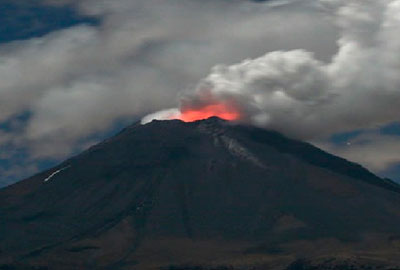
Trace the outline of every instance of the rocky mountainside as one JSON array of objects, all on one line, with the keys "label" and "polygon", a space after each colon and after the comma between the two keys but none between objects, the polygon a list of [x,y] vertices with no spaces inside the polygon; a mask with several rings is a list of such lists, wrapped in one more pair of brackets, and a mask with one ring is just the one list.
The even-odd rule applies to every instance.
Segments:
[{"label": "rocky mountainside", "polygon": [[58,166],[4,189],[0,190],[0,269],[167,269],[171,270],[232,269],[365,269],[400,269],[400,186],[391,181],[379,178],[359,165],[329,154],[309,144],[287,138],[279,133],[244,125],[235,125],[217,118],[188,123],[177,120],[152,122],[146,125],[134,124],[113,137],[64,162]]}]

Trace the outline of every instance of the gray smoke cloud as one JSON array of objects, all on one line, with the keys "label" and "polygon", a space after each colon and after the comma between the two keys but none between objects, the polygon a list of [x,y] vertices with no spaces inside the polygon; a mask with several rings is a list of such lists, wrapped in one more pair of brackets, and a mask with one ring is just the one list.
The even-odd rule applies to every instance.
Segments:
[{"label": "gray smoke cloud", "polygon": [[[82,14],[97,16],[102,22],[97,26],[81,25],[54,32],[42,37],[0,45],[0,123],[18,122],[6,129],[0,129],[0,147],[25,148],[31,161],[43,158],[62,158],[95,142],[90,137],[111,127],[115,121],[123,119],[139,119],[148,113],[176,107],[207,102],[204,96],[205,91],[220,100],[234,100],[245,114],[245,121],[264,127],[273,128],[291,136],[326,145],[325,139],[331,134],[356,129],[369,129],[398,120],[399,110],[400,69],[399,6],[399,1],[380,0],[370,1],[315,0],[267,1],[262,3],[240,0],[231,1],[161,0],[138,1],[134,0],[73,0],[53,1],[47,0],[48,4],[74,4]],[[173,109],[162,113],[164,118],[180,111]],[[25,121],[16,120],[17,116],[26,113],[30,115]],[[143,119],[160,118],[160,112]]]},{"label": "gray smoke cloud", "polygon": [[[31,116],[23,128],[4,131],[10,140],[4,143],[28,147],[31,158],[64,157],[86,143],[81,141],[86,137],[108,128],[117,120],[123,118],[138,118],[147,113],[176,105],[179,94],[202,78],[215,63],[233,63],[249,56],[253,57],[278,48],[290,49],[299,46],[317,51],[321,57],[325,57],[331,43],[329,38],[322,42],[327,46],[316,46],[311,40],[316,31],[307,28],[317,20],[322,21],[317,33],[336,33],[334,28],[322,13],[313,18],[309,15],[316,13],[312,5],[295,1],[291,3],[275,1],[273,5],[267,3],[261,4],[244,1],[183,1],[173,0],[127,1],[123,0],[109,1],[65,1],[56,4],[74,2],[83,14],[98,16],[102,21],[99,26],[82,25],[51,33],[41,38],[14,42],[0,46],[0,122],[6,122],[24,112],[29,112]],[[277,26],[273,26],[282,16],[292,17],[293,21],[283,21]],[[298,22],[296,29],[290,29],[294,20]],[[302,32],[303,39],[296,38],[296,32]]]},{"label": "gray smoke cloud", "polygon": [[205,90],[210,92],[213,97],[222,101],[227,97],[235,99],[244,113],[243,120],[258,125],[278,130],[294,137],[307,140],[318,139],[337,133],[360,129],[370,129],[399,120],[400,110],[400,49],[400,39],[396,33],[400,27],[400,1],[323,1],[319,4],[331,10],[342,33],[337,41],[339,49],[330,62],[326,63],[317,59],[311,51],[299,50],[270,52],[259,58],[245,60],[235,65],[216,65],[209,75],[198,84],[192,97],[194,103],[203,96]]},{"label": "gray smoke cloud", "polygon": [[[400,160],[400,153],[387,149],[399,149],[399,140],[395,137],[381,136],[377,133],[369,143],[357,144],[348,143],[343,149],[322,142],[333,134],[357,130],[372,130],[399,120],[400,110],[400,39],[398,33],[400,26],[400,1],[353,1],[328,0],[319,2],[320,8],[331,15],[339,29],[339,35],[337,39],[338,50],[329,61],[319,60],[312,52],[302,49],[298,50],[269,52],[258,58],[248,59],[234,65],[218,65],[212,68],[211,73],[198,84],[189,98],[193,103],[204,102],[203,91],[210,92],[214,99],[224,100],[234,98],[243,114],[242,121],[283,132],[289,136],[313,142],[326,149],[363,164],[376,171],[383,170]],[[147,122],[154,118],[163,118],[163,111],[144,118],[142,122]],[[187,104],[187,96],[183,102]]]}]

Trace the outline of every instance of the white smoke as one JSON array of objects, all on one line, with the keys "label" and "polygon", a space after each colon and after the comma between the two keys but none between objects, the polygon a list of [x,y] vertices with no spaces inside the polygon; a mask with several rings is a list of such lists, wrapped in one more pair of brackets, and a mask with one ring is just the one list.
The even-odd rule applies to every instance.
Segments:
[{"label": "white smoke", "polygon": [[[0,147],[13,144],[26,149],[31,158],[63,158],[87,144],[88,138],[110,128],[117,120],[136,119],[150,112],[175,106],[180,92],[199,81],[215,63],[234,63],[246,57],[255,57],[267,51],[300,47],[316,52],[323,59],[332,54],[332,40],[336,30],[323,14],[317,13],[312,1],[275,2],[275,5],[238,0],[234,1],[162,0],[115,0],[111,1],[93,0],[64,0],[51,2],[58,5],[73,2],[82,14],[99,16],[100,25],[80,25],[50,33],[42,37],[0,45],[0,124],[12,121],[21,114],[28,113],[29,117],[22,128],[1,130],[5,135],[0,140]],[[315,33],[330,33],[317,44],[312,41]],[[312,30],[308,27],[317,21],[319,28]],[[296,21],[296,28],[290,27]],[[282,16],[291,20],[281,20]]]},{"label": "white smoke", "polygon": [[141,123],[142,124],[146,124],[156,119],[160,119],[167,120],[174,119],[178,118],[180,114],[180,110],[176,108],[174,108],[170,109],[164,110],[150,114],[142,118]]},{"label": "white smoke", "polygon": [[[227,96],[234,98],[245,113],[244,119],[253,124],[278,130],[293,137],[309,140],[320,139],[335,133],[359,129],[369,129],[399,120],[400,110],[400,42],[399,34],[400,24],[400,0],[384,1],[349,1],[320,1],[321,6],[332,12],[341,30],[341,35],[337,41],[338,51],[328,64],[314,58],[313,53],[303,50],[281,51],[270,52],[256,59],[248,59],[233,65],[216,65],[209,75],[198,84],[190,98],[195,102],[201,97],[204,90],[208,91],[215,97],[222,99]],[[152,116],[159,117],[160,113]],[[147,121],[152,117],[146,117]]]}]

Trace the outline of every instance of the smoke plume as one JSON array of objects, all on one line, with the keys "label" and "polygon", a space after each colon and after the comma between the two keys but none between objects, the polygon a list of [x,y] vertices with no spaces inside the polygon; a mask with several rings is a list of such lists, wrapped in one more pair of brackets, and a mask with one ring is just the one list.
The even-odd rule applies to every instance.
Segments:
[{"label": "smoke plume", "polygon": [[[280,131],[293,137],[309,140],[317,140],[336,133],[360,129],[370,129],[399,120],[400,110],[400,39],[397,33],[400,28],[400,1],[338,1],[320,1],[321,7],[331,11],[341,32],[337,41],[338,51],[328,63],[318,60],[313,53],[303,50],[279,51],[270,52],[258,58],[245,60],[237,64],[215,66],[207,77],[200,81],[192,93],[183,97],[179,109],[174,109],[175,113],[193,108],[204,107],[214,104],[235,104],[237,111],[241,113],[239,120]],[[149,122],[152,118],[165,119],[163,111],[144,118],[142,122]]]}]

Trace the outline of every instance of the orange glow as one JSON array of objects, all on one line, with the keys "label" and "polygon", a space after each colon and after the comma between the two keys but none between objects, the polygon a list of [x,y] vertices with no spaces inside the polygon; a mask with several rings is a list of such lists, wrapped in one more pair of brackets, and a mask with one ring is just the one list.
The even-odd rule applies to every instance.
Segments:
[{"label": "orange glow", "polygon": [[215,104],[207,105],[201,108],[190,109],[186,109],[182,110],[180,115],[175,118],[187,122],[191,122],[206,119],[215,116],[225,120],[233,121],[234,120],[238,120],[240,117],[240,113],[234,108],[223,103],[218,103],[220,104]]}]

